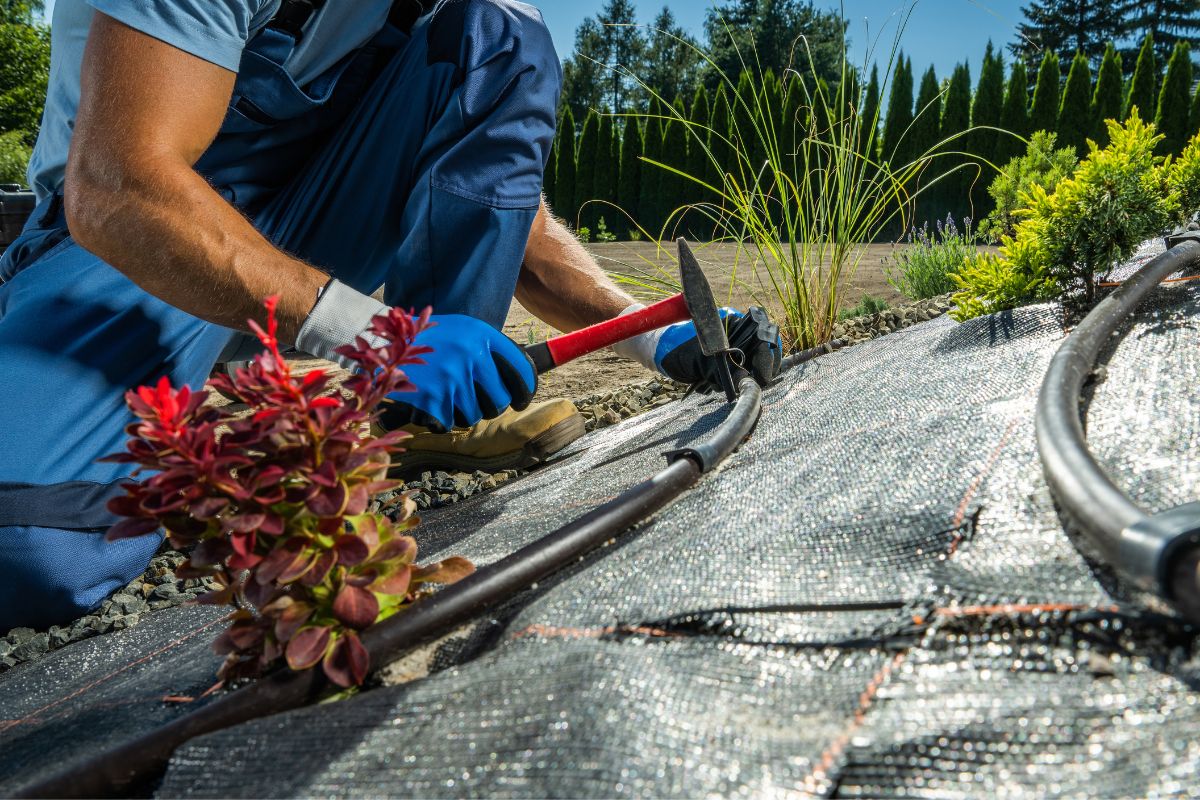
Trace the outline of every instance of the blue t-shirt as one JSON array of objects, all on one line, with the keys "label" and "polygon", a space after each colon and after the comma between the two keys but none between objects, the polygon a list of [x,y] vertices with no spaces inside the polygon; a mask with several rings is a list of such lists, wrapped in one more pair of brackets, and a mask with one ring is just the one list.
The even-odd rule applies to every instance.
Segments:
[{"label": "blue t-shirt", "polygon": [[[80,95],[80,76],[83,53],[95,9],[174,47],[236,73],[244,46],[276,14],[281,0],[56,0],[52,21],[52,48],[48,95],[40,133],[27,176],[40,200],[61,188]],[[301,87],[312,81],[343,58],[369,41],[384,25],[393,0],[328,0],[324,8],[308,22],[303,40],[284,67]]]}]

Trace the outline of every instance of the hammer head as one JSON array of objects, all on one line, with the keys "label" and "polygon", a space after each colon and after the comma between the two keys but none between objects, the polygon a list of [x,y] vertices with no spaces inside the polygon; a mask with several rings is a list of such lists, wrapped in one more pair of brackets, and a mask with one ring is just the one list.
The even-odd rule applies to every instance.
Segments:
[{"label": "hammer head", "polygon": [[697,260],[685,239],[678,239],[679,257],[683,295],[688,308],[691,313],[702,353],[706,356],[715,356],[728,353],[730,349],[727,333],[711,288]]}]

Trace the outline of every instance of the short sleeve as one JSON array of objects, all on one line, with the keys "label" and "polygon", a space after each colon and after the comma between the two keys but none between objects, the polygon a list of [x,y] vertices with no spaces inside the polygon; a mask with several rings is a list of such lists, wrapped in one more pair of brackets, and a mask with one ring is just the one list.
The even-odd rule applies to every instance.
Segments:
[{"label": "short sleeve", "polygon": [[234,72],[238,71],[242,52],[249,38],[252,21],[271,0],[85,0],[90,6],[126,25],[195,56]]}]

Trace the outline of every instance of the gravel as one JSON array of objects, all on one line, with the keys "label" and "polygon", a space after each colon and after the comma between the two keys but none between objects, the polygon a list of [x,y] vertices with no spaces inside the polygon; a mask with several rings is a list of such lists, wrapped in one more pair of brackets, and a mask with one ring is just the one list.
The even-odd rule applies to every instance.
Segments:
[{"label": "gravel", "polygon": [[54,626],[45,631],[38,631],[28,628],[14,628],[0,639],[0,674],[21,663],[35,660],[68,644],[103,634],[133,627],[153,612],[190,602],[209,590],[206,581],[194,580],[181,581],[175,578],[174,571],[186,558],[181,552],[167,551],[155,557],[144,574],[111,597],[95,611],[65,626]]},{"label": "gravel", "polygon": [[952,295],[947,295],[920,301],[894,306],[876,314],[854,318],[840,322],[834,327],[833,338],[845,340],[849,346],[878,338],[913,325],[940,317],[955,307],[951,299]]}]

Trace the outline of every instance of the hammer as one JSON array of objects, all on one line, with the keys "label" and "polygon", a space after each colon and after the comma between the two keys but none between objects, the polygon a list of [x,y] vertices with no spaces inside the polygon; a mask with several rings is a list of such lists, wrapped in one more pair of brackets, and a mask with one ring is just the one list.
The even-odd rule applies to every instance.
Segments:
[{"label": "hammer", "polygon": [[727,333],[710,285],[687,242],[681,237],[678,243],[682,289],[681,293],[636,312],[524,348],[540,375],[586,355],[639,335],[679,322],[693,321],[703,356],[720,358],[719,374],[722,386],[730,403],[737,398],[731,369],[732,355]]}]

